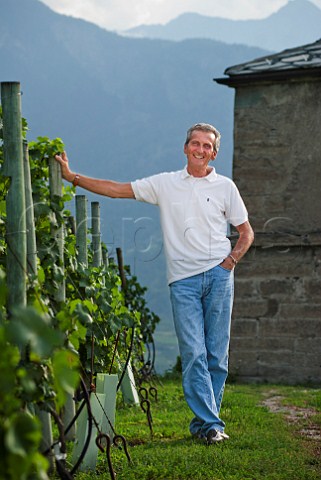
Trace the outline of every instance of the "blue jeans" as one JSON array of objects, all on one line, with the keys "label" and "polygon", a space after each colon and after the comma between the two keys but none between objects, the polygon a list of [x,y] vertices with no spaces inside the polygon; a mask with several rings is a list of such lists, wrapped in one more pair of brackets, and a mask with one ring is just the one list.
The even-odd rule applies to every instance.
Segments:
[{"label": "blue jeans", "polygon": [[220,266],[217,266],[208,271],[170,284],[170,292],[175,328],[177,336],[182,365],[183,387],[185,398],[195,416],[190,424],[190,433],[204,436],[213,428],[220,431],[224,430],[225,424],[219,417],[220,410],[228,369],[228,355],[231,318],[234,290],[234,273]]}]

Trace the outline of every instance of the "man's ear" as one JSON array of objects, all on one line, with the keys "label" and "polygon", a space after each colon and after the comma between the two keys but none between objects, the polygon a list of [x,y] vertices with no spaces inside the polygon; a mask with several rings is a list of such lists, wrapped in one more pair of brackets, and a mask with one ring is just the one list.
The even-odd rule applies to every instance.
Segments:
[{"label": "man's ear", "polygon": [[213,151],[212,156],[212,160],[216,160],[215,159],[217,155],[217,152],[215,151]]},{"label": "man's ear", "polygon": [[184,154],[187,154],[187,144],[184,144]]}]

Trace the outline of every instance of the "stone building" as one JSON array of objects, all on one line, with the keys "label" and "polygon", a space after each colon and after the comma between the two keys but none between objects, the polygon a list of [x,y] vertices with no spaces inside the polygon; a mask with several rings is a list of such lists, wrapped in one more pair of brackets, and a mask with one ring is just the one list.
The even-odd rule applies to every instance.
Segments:
[{"label": "stone building", "polygon": [[225,72],[228,77],[214,80],[235,89],[233,177],[241,192],[247,206],[256,237],[253,247],[237,268],[230,357],[230,373],[239,380],[258,382],[297,383],[321,384],[321,102],[321,39],[315,43],[288,50],[228,68]]}]

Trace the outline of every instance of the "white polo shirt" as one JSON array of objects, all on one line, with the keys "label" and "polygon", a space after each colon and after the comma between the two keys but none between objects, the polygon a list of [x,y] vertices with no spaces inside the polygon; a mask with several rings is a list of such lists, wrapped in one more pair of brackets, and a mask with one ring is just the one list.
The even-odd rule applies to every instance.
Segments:
[{"label": "white polo shirt", "polygon": [[237,226],[248,220],[247,210],[236,186],[232,180],[216,173],[214,167],[209,175],[202,177],[194,177],[190,175],[186,168],[180,171],[163,173],[132,182],[132,186],[136,200],[153,204],[159,206],[165,253],[167,262],[168,284],[206,271],[221,263],[227,257],[231,250],[231,245],[227,235],[227,223]]}]

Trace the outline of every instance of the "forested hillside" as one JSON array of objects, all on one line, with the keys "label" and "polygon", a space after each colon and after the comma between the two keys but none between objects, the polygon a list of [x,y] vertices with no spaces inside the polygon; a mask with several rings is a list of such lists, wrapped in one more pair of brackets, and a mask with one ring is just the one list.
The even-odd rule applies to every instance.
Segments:
[{"label": "forested hillside", "polygon": [[[23,93],[23,114],[29,125],[28,139],[33,140],[38,136],[60,137],[64,140],[73,170],[94,176],[103,176],[125,181],[162,171],[180,169],[184,164],[183,145],[187,128],[193,123],[200,121],[214,123],[223,133],[222,146],[216,165],[219,173],[231,175],[233,107],[233,91],[214,82],[213,78],[222,76],[226,67],[263,55],[264,50],[238,45],[229,45],[211,40],[188,40],[180,42],[126,38],[107,31],[87,22],[57,14],[37,0],[0,0],[0,61],[1,81],[20,80]],[[165,340],[160,339],[159,346],[167,344],[167,338],[173,342],[173,336],[157,208],[130,201],[101,199],[102,230],[112,256],[117,245],[123,248],[126,263],[131,264],[132,272],[137,274],[141,284],[148,286],[150,307],[163,318],[158,332],[164,331]]]}]

